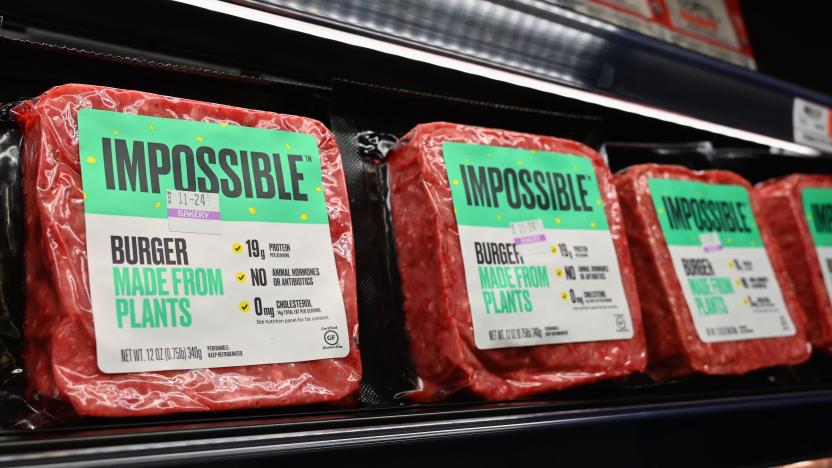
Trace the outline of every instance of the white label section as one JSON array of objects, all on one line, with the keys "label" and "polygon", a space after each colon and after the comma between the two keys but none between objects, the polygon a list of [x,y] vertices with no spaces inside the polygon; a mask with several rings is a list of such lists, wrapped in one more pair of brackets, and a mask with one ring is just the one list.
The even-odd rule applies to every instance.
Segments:
[{"label": "white label section", "polygon": [[[98,365],[105,373],[114,373],[237,366],[304,361],[343,357],[348,354],[350,336],[332,250],[329,228],[326,224],[306,225],[287,223],[245,222],[222,222],[222,235],[171,233],[166,219],[88,214],[86,218],[88,255],[92,306],[94,313]],[[132,251],[134,239],[137,246],[145,244],[144,265],[126,265],[123,260],[136,258]],[[112,236],[121,237],[114,250]]]},{"label": "white label section", "polygon": [[547,253],[525,258],[517,252],[512,229],[459,225],[459,232],[476,344],[479,349],[489,349],[547,344],[627,339],[634,337],[631,316],[624,291],[618,262],[611,236],[607,231],[561,230],[545,230]]},{"label": "white label section", "polygon": [[816,252],[820,267],[826,287],[827,295],[832,303],[832,247],[816,247]]},{"label": "white label section", "polygon": [[717,251],[695,246],[669,246],[676,274],[679,280],[699,338],[706,343],[789,336],[794,336],[796,330],[784,302],[780,287],[764,248],[758,247],[723,247]]},{"label": "white label section", "polygon": [[829,109],[821,105],[810,102],[799,98],[795,98],[793,106],[793,126],[794,142],[814,147],[827,152],[832,152],[832,129],[829,128],[830,122]]},{"label": "white label section", "polygon": [[222,234],[222,229],[219,196],[214,193],[192,192],[167,189],[166,194],[168,225],[170,232],[185,232],[209,234]]}]

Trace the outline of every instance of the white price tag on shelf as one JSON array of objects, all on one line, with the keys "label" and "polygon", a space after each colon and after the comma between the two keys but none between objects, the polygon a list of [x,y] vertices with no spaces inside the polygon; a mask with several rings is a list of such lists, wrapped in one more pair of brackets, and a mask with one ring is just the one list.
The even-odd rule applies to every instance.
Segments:
[{"label": "white price tag on shelf", "polygon": [[817,148],[827,152],[832,152],[832,124],[830,121],[830,109],[821,105],[795,97],[793,108],[793,126],[794,142],[803,144]]}]

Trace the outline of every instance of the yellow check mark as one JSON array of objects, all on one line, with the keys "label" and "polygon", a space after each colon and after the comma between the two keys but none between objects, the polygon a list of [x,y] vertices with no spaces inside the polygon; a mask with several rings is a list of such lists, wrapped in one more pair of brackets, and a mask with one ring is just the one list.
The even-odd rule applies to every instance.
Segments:
[{"label": "yellow check mark", "polygon": [[239,303],[239,310],[244,313],[245,313],[249,312],[250,308],[250,304],[246,301],[244,300]]},{"label": "yellow check mark", "polygon": [[235,279],[241,284],[245,282],[247,278],[247,275],[243,272],[239,272],[235,275]]}]

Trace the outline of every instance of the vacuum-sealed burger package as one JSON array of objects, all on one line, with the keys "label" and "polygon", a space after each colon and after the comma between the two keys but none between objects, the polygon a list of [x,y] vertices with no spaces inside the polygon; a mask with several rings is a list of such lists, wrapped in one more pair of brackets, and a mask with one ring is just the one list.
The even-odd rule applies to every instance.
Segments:
[{"label": "vacuum-sealed burger package", "polygon": [[359,387],[361,368],[357,339],[357,318],[351,221],[339,152],[330,131],[313,119],[104,87],[72,84],[56,87],[14,109],[24,135],[24,192],[26,212],[27,295],[24,360],[35,392],[69,401],[80,415],[129,416],[305,404],[352,402]]},{"label": "vacuum-sealed burger package", "polygon": [[509,399],[543,393],[642,371],[646,364],[646,354],[635,282],[615,188],[608,170],[596,152],[578,143],[550,137],[447,123],[430,123],[417,126],[404,137],[388,157],[392,219],[410,352],[417,381],[407,397],[414,401],[436,401],[462,390],[485,399]]},{"label": "vacuum-sealed burger package", "polygon": [[757,195],[761,203],[764,221],[774,235],[775,244],[785,258],[789,259],[790,268],[785,269],[793,283],[799,300],[809,323],[808,332],[813,346],[821,350],[832,351],[832,302],[829,297],[832,286],[832,176],[795,174],[787,177],[764,182],[757,187]]},{"label": "vacuum-sealed burger package", "polygon": [[647,338],[650,374],[661,381],[694,373],[715,374],[743,374],[759,368],[800,363],[809,357],[811,348],[807,340],[802,310],[785,272],[786,267],[773,239],[774,233],[764,224],[760,203],[748,182],[736,174],[725,171],[694,171],[678,166],[647,164],[633,166],[615,176],[634,265]]}]

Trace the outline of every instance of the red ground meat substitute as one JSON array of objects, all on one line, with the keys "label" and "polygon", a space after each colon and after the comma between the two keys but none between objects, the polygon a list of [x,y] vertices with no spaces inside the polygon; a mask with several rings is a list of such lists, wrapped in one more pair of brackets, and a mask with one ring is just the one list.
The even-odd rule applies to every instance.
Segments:
[{"label": "red ground meat substitute", "polygon": [[787,271],[793,283],[802,307],[811,326],[808,331],[813,346],[828,351],[832,351],[832,309],[813,240],[806,222],[802,197],[803,188],[817,188],[832,189],[832,176],[796,174],[785,178],[764,182],[757,187],[757,196],[761,203],[765,222],[771,230],[777,245],[784,256],[790,259],[790,266]]},{"label": "red ground meat substitute", "polygon": [[[578,143],[550,137],[447,123],[430,123],[417,126],[402,141],[390,157],[390,173],[392,184],[392,212],[412,360],[420,381],[416,390],[407,396],[414,401],[435,401],[461,390],[489,399],[509,399],[547,392],[629,374],[644,369],[646,354],[634,277],[615,189],[609,171],[596,152]],[[475,344],[459,236],[441,144],[449,141],[567,153],[588,158],[595,169],[619,263],[635,333],[633,339],[480,350]]]},{"label": "red ground meat substitute", "polygon": [[779,252],[773,248],[773,233],[762,221],[757,224],[771,264],[775,273],[789,313],[797,330],[795,336],[710,343],[705,343],[699,338],[658,219],[648,185],[648,178],[661,178],[719,184],[741,185],[748,189],[753,213],[757,221],[763,220],[760,203],[749,183],[739,175],[726,171],[692,171],[680,166],[646,164],[631,167],[615,175],[635,270],[647,338],[650,374],[659,379],[669,379],[697,372],[708,374],[741,374],[764,367],[797,364],[808,358],[811,348],[806,339],[803,315],[791,284],[785,274],[785,266]]},{"label": "red ground meat substitute", "polygon": [[[56,87],[14,109],[25,135],[24,160],[24,185],[26,208],[26,252],[28,301],[26,311],[24,356],[34,391],[70,401],[79,414],[99,416],[155,415],[188,411],[207,411],[345,401],[355,395],[359,387],[361,368],[357,339],[357,309],[352,230],[346,188],[338,149],[331,133],[320,122],[306,118],[96,86],[70,84]],[[352,341],[349,355],[343,358],[281,364],[104,375],[97,367],[88,275],[83,197],[78,146],[77,113],[83,108],[289,131],[312,134],[318,142],[333,250]]]}]

